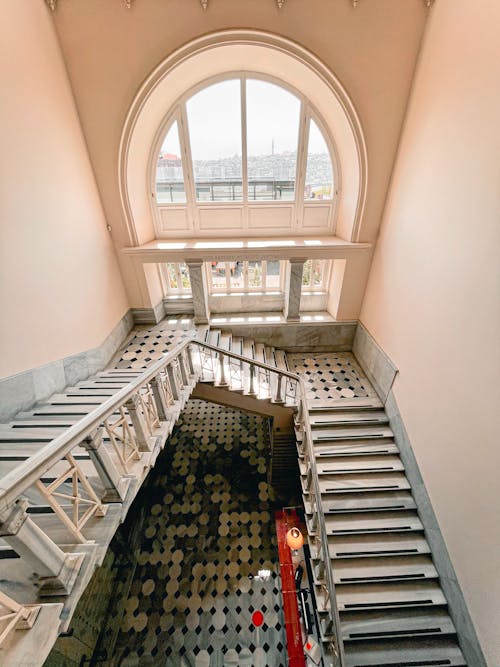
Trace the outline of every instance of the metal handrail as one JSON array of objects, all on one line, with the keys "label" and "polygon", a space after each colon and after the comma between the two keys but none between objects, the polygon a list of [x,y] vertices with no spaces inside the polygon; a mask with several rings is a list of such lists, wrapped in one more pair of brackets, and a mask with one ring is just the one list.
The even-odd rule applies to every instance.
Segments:
[{"label": "metal handrail", "polygon": [[306,384],[300,375],[270,365],[229,351],[211,344],[188,337],[161,359],[154,363],[136,378],[114,394],[72,426],[6,475],[0,479],[0,513],[13,506],[25,490],[37,481],[42,475],[94,432],[106,418],[110,416],[140,389],[154,378],[187,348],[192,345],[207,349],[227,357],[285,377],[297,383],[300,390],[300,416],[312,478],[321,545],[324,559],[328,561],[325,568],[326,583],[329,590],[329,601],[340,667],[344,667],[345,661],[333,576],[329,562],[329,549],[314,452],[311,426],[307,407]]}]

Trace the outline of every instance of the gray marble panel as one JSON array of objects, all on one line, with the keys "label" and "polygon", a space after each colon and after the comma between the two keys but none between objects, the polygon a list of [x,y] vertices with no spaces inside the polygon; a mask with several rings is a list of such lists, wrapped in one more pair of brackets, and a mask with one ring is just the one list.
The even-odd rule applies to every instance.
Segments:
[{"label": "gray marble panel", "polygon": [[163,300],[153,307],[149,308],[131,308],[134,324],[157,324],[162,320],[166,313],[165,305],[164,306]]},{"label": "gray marble panel", "polygon": [[22,373],[12,376],[0,380],[0,422],[6,422],[17,412],[21,410],[28,409],[35,401],[35,392],[33,376],[31,372]]},{"label": "gray marble panel", "polygon": [[354,338],[352,350],[356,358],[374,387],[382,401],[385,401],[394,381],[397,372],[397,368],[362,324],[358,322]]},{"label": "gray marble panel", "polygon": [[233,335],[251,337],[257,342],[281,348],[289,352],[313,351],[317,352],[340,351],[351,351],[356,328],[356,322],[337,323],[333,322],[323,323],[313,322],[315,323],[290,323],[274,325],[263,325],[241,324],[219,325],[223,331],[231,331]]},{"label": "gray marble panel", "polygon": [[133,321],[132,313],[128,311],[120,320],[100,346],[23,372],[0,380],[0,422],[7,422],[19,411],[29,409],[34,403],[44,400],[55,392],[62,391],[65,387],[73,384],[104,368],[125,339],[132,327]]},{"label": "gray marble panel", "polygon": [[32,371],[35,396],[35,401],[40,401],[50,396],[61,388],[65,386],[65,375],[64,364],[62,360],[58,360],[50,364],[36,368]]},{"label": "gray marble panel", "polygon": [[449,606],[449,611],[458,633],[460,645],[468,664],[475,667],[486,667],[486,662],[479,643],[472,620],[468,611],[465,599],[448,552],[437,518],[435,514],[407,433],[392,390],[388,394],[385,407],[395,439],[400,451],[400,455],[405,467],[407,477],[412,487],[412,492],[425,530],[425,534],[432,551],[434,564],[439,574],[441,585]]}]

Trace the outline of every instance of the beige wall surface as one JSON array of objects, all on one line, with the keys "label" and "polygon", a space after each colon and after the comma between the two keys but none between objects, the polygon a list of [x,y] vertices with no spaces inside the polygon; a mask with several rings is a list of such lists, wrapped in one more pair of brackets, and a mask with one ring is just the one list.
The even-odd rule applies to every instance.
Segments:
[{"label": "beige wall surface", "polygon": [[[211,0],[205,12],[197,0],[135,0],[129,10],[121,0],[86,0],[78,2],[59,1],[54,20],[68,69],[108,220],[113,227],[112,235],[118,250],[131,244],[123,216],[118,187],[117,162],[120,138],[127,112],[141,84],[154,68],[176,49],[201,35],[230,28],[245,28],[267,31],[287,37],[313,52],[330,68],[347,90],[359,114],[367,144],[369,170],[367,200],[360,240],[372,240],[376,236],[420,42],[428,11],[421,0],[365,0],[355,9],[349,1],[299,0],[287,2],[279,11],[275,0],[253,0],[249,3],[230,0]],[[132,268],[122,259],[132,305],[141,306],[144,299]],[[147,174],[144,174],[144,188],[147,188]]]},{"label": "beige wall surface", "polygon": [[400,370],[394,391],[455,568],[460,581],[489,665],[500,665],[500,451],[498,429],[500,398],[500,55],[500,4],[495,0],[438,0],[432,11],[399,154],[360,319]]},{"label": "beige wall surface", "polygon": [[100,345],[128,308],[114,248],[110,239],[69,83],[48,8],[41,0],[2,0],[0,7],[0,80],[2,84],[2,99],[0,105],[0,300],[0,347],[1,351],[0,378]]}]

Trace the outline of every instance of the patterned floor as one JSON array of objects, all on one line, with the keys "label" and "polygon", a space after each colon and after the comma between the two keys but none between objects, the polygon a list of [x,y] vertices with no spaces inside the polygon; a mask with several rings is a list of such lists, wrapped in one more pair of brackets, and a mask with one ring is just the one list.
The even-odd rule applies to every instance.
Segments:
[{"label": "patterned floor", "polygon": [[353,355],[347,352],[332,352],[324,355],[318,354],[311,356],[304,354],[287,354],[288,363],[291,370],[302,375],[307,383],[307,399],[312,400],[332,400],[332,394],[336,398],[355,398],[375,395],[370,384],[362,372]]},{"label": "patterned floor", "polygon": [[[269,449],[268,423],[266,419],[193,399],[187,405],[148,484],[137,500],[148,504],[141,548],[137,556],[138,565],[128,598],[124,603],[123,620],[111,664],[127,666],[147,665],[207,667],[231,665],[259,667],[278,667],[286,665],[286,651],[279,585],[276,542],[272,508],[273,494],[266,481],[266,466]],[[257,630],[251,623],[253,610],[263,611],[265,623]]]},{"label": "patterned floor", "polygon": [[173,325],[166,322],[151,328],[138,331],[128,343],[113,366],[117,368],[145,368],[153,362],[158,360],[172,348],[178,345],[181,340],[188,337],[193,337],[196,333],[192,320],[187,317],[180,320],[177,328],[173,328]]}]

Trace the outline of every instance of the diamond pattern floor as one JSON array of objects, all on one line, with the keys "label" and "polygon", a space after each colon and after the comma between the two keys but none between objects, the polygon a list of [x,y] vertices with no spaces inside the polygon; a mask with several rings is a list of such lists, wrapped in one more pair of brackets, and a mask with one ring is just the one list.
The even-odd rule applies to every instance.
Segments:
[{"label": "diamond pattern floor", "polygon": [[[277,667],[286,665],[286,652],[279,586],[276,542],[272,512],[272,490],[266,482],[266,464],[269,447],[266,419],[201,401],[193,400],[188,403],[163,455],[163,460],[158,462],[143,496],[148,504],[137,568],[128,599],[124,603],[124,613],[115,651],[115,664],[130,667],[137,665],[193,666],[232,665],[255,665]],[[263,611],[265,622],[259,630],[253,627],[250,617],[255,609]]]}]

